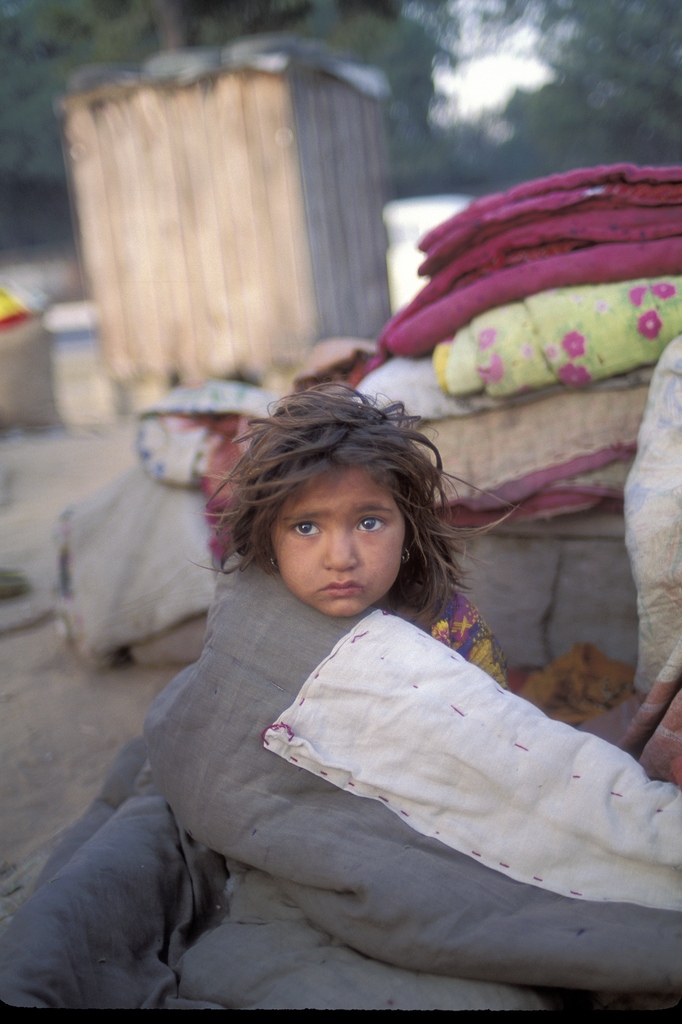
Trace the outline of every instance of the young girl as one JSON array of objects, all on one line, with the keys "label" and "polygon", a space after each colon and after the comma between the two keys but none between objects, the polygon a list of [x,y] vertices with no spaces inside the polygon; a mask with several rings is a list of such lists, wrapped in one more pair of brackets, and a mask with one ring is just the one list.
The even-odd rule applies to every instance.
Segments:
[{"label": "young girl", "polygon": [[230,477],[233,503],[219,524],[229,552],[237,555],[239,569],[255,563],[269,575],[279,573],[290,592],[306,604],[332,617],[350,617],[376,607],[389,610],[416,624],[506,685],[506,665],[503,652],[474,607],[459,591],[461,578],[456,558],[463,553],[462,532],[451,524],[447,493],[449,481],[436,446],[414,427],[418,418],[407,416],[401,402],[380,409],[376,402],[344,385],[326,385],[283,398],[270,417],[250,420],[250,431],[242,438],[250,446]]},{"label": "young girl", "polygon": [[[294,999],[267,1006],[404,1006],[390,981],[378,1001],[363,1000],[358,972],[394,969],[515,984],[639,992],[681,990],[679,845],[682,799],[670,784],[649,783],[634,761],[612,746],[547,718],[462,657],[502,666],[497,648],[470,605],[458,594],[461,536],[449,521],[445,475],[436,451],[397,404],[384,409],[348,388],[334,385],[287,397],[267,417],[251,421],[246,451],[230,478],[232,504],[221,521],[231,560],[219,576],[201,658],[170,683],[151,706],[144,732],[154,782],[191,838],[226,858],[233,888],[215,902],[224,919],[199,946],[207,950],[209,989],[260,970],[287,979],[297,991]],[[221,1006],[261,1005],[231,989]],[[261,882],[269,894],[253,908],[243,901]],[[321,991],[332,981],[344,990]]]},{"label": "young girl", "polygon": [[544,716],[423,632],[424,622],[446,643],[484,630],[456,593],[458,536],[445,517],[444,475],[434,449],[395,405],[385,411],[348,389],[336,387],[286,398],[267,419],[252,421],[251,445],[234,474],[235,504],[224,517],[236,563],[218,576],[202,657],[168,684],[151,706],[144,731],[152,778],[125,763],[46,869],[44,882],[13,922],[15,941],[0,962],[0,993],[11,1005],[299,1009],[568,1009],[585,1000],[564,1002],[551,988],[595,990],[597,1008],[659,1008],[676,1000],[666,995],[632,1004],[630,993],[682,992],[680,848],[682,797],[669,783],[650,783],[627,754]]}]

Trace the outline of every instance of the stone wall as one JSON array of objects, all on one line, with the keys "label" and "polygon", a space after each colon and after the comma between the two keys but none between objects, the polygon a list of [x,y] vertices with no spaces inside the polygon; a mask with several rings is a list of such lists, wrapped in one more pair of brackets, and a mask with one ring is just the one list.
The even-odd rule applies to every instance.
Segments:
[{"label": "stone wall", "polygon": [[512,523],[469,542],[469,594],[500,642],[512,666],[527,668],[544,666],[579,642],[592,642],[608,656],[636,665],[638,628],[636,593],[624,540],[624,519],[617,515],[580,513],[542,522]]}]

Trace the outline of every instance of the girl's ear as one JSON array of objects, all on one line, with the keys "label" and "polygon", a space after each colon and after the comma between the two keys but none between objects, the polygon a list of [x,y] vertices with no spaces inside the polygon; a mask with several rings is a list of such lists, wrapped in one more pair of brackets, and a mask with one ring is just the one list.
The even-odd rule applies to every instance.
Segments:
[{"label": "girl's ear", "polygon": [[404,508],[401,508],[399,503],[400,510],[403,517],[405,532],[404,536],[403,549],[411,550],[414,540],[415,535],[414,528],[409,516],[406,512]]}]

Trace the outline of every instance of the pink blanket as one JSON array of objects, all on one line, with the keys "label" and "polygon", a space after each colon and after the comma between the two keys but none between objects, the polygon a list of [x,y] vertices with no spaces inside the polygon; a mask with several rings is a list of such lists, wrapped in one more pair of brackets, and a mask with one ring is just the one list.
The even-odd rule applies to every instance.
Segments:
[{"label": "pink blanket", "polygon": [[379,339],[381,351],[403,356],[427,355],[441,341],[451,338],[455,332],[485,310],[506,304],[555,287],[612,282],[682,273],[682,238],[678,236],[654,241],[597,245],[523,265],[507,268],[460,289],[456,289],[429,305],[415,309],[411,315],[400,320],[396,317],[387,324]]},{"label": "pink blanket", "polygon": [[[525,182],[504,193],[491,194],[475,201],[465,210],[439,225],[426,235],[419,245],[431,261],[445,260],[450,247],[457,238],[466,239],[490,226],[512,221],[517,223],[524,218],[537,221],[556,211],[564,211],[576,206],[584,210],[588,204],[593,209],[613,209],[619,207],[679,204],[682,200],[682,167],[638,167],[634,165],[622,164],[581,169]],[[430,275],[434,271],[423,267],[421,273]]]},{"label": "pink blanket", "polygon": [[591,205],[590,209],[564,216],[554,216],[520,225],[516,223],[500,232],[494,227],[487,231],[480,231],[463,245],[454,246],[447,259],[419,294],[420,307],[438,298],[456,286],[461,287],[504,268],[601,243],[640,242],[682,235],[682,206],[604,210]]},{"label": "pink blanket", "polygon": [[429,233],[420,245],[428,255],[419,273],[433,278],[408,306],[389,321],[378,340],[381,352],[399,355],[422,355],[487,309],[557,286],[598,283],[682,272],[682,167],[644,169],[625,164],[577,170],[525,183],[505,193],[484,197]]}]

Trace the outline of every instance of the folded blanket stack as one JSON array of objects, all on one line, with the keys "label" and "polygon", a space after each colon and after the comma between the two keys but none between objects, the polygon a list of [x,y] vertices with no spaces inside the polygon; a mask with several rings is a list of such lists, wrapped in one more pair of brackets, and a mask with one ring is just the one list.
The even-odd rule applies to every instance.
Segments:
[{"label": "folded blanket stack", "polygon": [[383,350],[396,355],[424,355],[485,311],[555,288],[653,278],[682,273],[682,168],[640,168],[625,164],[572,171],[519,185],[508,192],[482,198],[428,234],[419,245],[428,256],[419,272],[432,278],[426,287],[386,325],[379,342]]},{"label": "folded blanket stack", "polygon": [[503,407],[474,416],[438,421],[438,446],[447,470],[457,478],[455,506],[457,524],[471,526],[492,523],[511,507],[510,518],[544,518],[598,507],[601,511],[622,512],[624,486],[635,455],[638,429],[644,412],[648,390],[646,384],[630,389],[585,389],[575,394],[560,393],[524,406]]},{"label": "folded blanket stack", "polygon": [[[546,405],[544,418],[556,436],[568,435],[581,413],[576,405],[557,403],[557,396],[629,372],[631,379],[619,377],[619,384],[642,387],[642,368],[655,363],[667,345],[682,332],[682,167],[656,168],[624,164],[573,171],[525,183],[505,193],[483,197],[432,231],[420,243],[427,256],[419,272],[432,278],[413,301],[387,324],[378,342],[383,355],[418,357],[433,353],[434,372],[442,391],[462,401],[499,405],[539,396]],[[588,426],[582,430],[583,442],[572,449],[566,444],[550,472],[551,480],[537,476],[535,489],[516,466],[518,448],[512,449],[505,474],[491,488],[496,497],[519,504],[513,515],[545,516],[604,503],[622,509],[622,472],[614,469],[635,453],[634,436],[617,436],[618,398],[610,401],[615,432],[608,451],[592,452],[589,466],[581,462]],[[462,521],[481,522],[481,509],[491,503],[487,496],[459,499],[467,510]],[[494,433],[493,413],[486,412],[471,433]],[[445,429],[457,446],[462,439],[462,423],[454,421]],[[446,468],[460,476],[457,460]],[[498,445],[507,448],[503,434],[497,433]],[[490,490],[489,484],[472,480],[476,485]],[[527,415],[528,404],[517,415]]]}]

